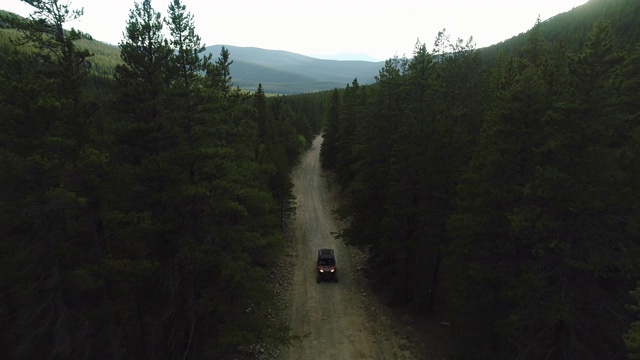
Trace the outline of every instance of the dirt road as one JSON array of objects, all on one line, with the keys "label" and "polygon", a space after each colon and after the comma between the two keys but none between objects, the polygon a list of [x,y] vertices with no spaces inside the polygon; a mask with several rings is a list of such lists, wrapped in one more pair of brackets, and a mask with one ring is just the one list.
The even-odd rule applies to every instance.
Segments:
[{"label": "dirt road", "polygon": [[[408,358],[396,347],[393,329],[380,329],[377,323],[367,312],[369,308],[363,302],[362,284],[356,284],[358,269],[354,268],[351,253],[355,251],[338,240],[331,234],[337,230],[337,225],[331,213],[328,185],[322,174],[319,161],[319,152],[322,138],[318,136],[294,172],[295,195],[297,199],[297,213],[293,231],[295,238],[295,271],[289,295],[290,308],[289,313],[293,335],[300,337],[291,348],[284,350],[281,354],[281,359],[338,359],[342,360],[355,359],[389,359]],[[315,260],[318,248],[334,248],[338,267],[339,283],[327,282],[316,283],[315,272]]]}]

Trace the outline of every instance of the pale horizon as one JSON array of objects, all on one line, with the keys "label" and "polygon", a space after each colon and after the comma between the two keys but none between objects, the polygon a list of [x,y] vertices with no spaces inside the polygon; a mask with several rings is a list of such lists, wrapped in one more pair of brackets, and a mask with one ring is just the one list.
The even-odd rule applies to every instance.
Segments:
[{"label": "pale horizon", "polygon": [[[196,0],[182,0],[188,12],[194,15],[196,30],[206,45],[226,44],[243,47],[256,47],[271,50],[282,50],[319,58],[345,60],[352,56],[354,60],[380,61],[396,56],[410,56],[418,38],[430,50],[439,31],[444,28],[452,41],[458,38],[466,40],[472,37],[477,48],[486,47],[506,40],[530,29],[539,17],[543,21],[588,2],[584,0],[450,0],[446,2],[411,0],[401,0],[390,5],[372,5],[371,1],[357,0],[346,1],[328,0],[319,5],[308,1],[278,0],[268,1],[248,0],[241,2],[222,2],[218,4]],[[134,1],[126,0],[97,1],[93,0],[66,1],[73,9],[84,8],[84,17],[65,25],[89,34],[96,40],[116,45],[122,40],[130,9],[134,7]],[[0,9],[13,12],[26,18],[31,12],[31,7],[19,0],[5,0]],[[157,0],[151,2],[155,10],[166,16],[169,0]]]}]

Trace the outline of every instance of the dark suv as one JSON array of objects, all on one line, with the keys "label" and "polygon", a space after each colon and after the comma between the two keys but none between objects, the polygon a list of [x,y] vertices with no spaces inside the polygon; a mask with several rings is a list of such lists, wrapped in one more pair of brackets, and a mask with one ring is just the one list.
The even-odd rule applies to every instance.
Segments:
[{"label": "dark suv", "polygon": [[335,258],[333,249],[319,249],[316,266],[317,277],[316,275],[317,284],[322,280],[333,280],[334,282],[338,282],[337,270]]}]

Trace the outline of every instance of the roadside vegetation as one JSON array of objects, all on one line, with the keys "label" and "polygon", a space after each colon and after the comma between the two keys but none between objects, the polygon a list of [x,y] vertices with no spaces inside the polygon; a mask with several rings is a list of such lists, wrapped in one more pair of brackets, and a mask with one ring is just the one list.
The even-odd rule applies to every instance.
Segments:
[{"label": "roadside vegetation", "polygon": [[411,58],[389,58],[372,85],[360,85],[357,78],[344,89],[292,96],[266,96],[262,84],[249,93],[233,87],[233,56],[224,47],[217,58],[206,56],[191,15],[180,0],[173,0],[164,15],[145,0],[135,3],[118,49],[93,41],[89,34],[64,29],[65,23],[83,14],[55,0],[22,0],[34,6],[34,22],[0,11],[0,319],[0,358],[30,359],[175,358],[255,358],[255,348],[286,346],[292,341],[287,323],[273,314],[278,307],[268,271],[280,255],[287,223],[295,214],[290,171],[316,135],[324,132],[321,162],[340,186],[342,202],[337,214],[347,224],[340,237],[368,253],[368,277],[385,285],[380,295],[390,307],[404,307],[417,316],[445,319],[461,359],[599,359],[640,358],[640,268],[640,120],[640,3],[634,0],[594,0],[572,11],[536,25],[528,32],[486,49],[475,49],[472,39],[451,41],[445,29],[437,35],[432,47],[418,41]]},{"label": "roadside vegetation", "polygon": [[[461,359],[615,359],[639,357],[638,294],[640,247],[640,152],[640,37],[629,38],[628,28],[636,32],[639,9],[640,2],[593,0],[575,12],[585,18],[563,15],[546,23],[538,21],[528,33],[500,48],[475,50],[472,39],[451,41],[445,30],[439,33],[432,48],[417,41],[412,58],[390,58],[380,72],[374,85],[361,86],[356,79],[342,91],[334,91],[327,113],[321,158],[324,168],[335,173],[344,201],[338,213],[348,225],[340,237],[367,250],[372,281],[384,285],[381,295],[390,306],[407,307],[417,316],[445,319]],[[586,33],[558,32],[570,20],[578,29],[589,28]],[[598,20],[601,14],[629,22]]]},{"label": "roadside vegetation", "polygon": [[[201,56],[204,49],[193,25],[193,18],[180,0],[173,0],[164,15],[152,8],[150,0],[134,3],[115,62],[112,48],[92,41],[88,35],[72,30],[63,30],[65,23],[83,14],[55,0],[24,1],[34,6],[32,22],[3,13],[0,50],[0,357],[8,359],[217,358],[223,359],[249,357],[254,346],[285,346],[291,341],[287,322],[274,316],[273,290],[267,274],[282,248],[284,226],[294,211],[290,169],[320,129],[321,110],[304,105],[304,100],[284,102],[280,97],[267,98],[260,85],[252,94],[232,88],[230,53],[224,48],[217,59]],[[294,115],[288,103],[300,110]]]}]

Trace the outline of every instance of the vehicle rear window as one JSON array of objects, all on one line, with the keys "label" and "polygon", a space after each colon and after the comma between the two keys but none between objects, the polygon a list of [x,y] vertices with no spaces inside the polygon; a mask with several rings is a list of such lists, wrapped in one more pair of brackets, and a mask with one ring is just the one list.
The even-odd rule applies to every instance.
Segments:
[{"label": "vehicle rear window", "polygon": [[322,266],[330,266],[334,265],[334,260],[332,259],[320,259],[318,262],[319,265]]}]

